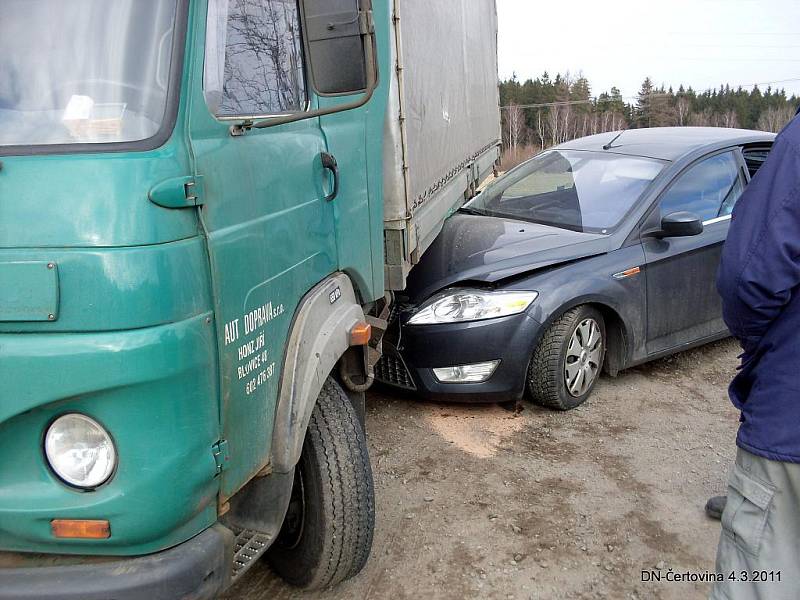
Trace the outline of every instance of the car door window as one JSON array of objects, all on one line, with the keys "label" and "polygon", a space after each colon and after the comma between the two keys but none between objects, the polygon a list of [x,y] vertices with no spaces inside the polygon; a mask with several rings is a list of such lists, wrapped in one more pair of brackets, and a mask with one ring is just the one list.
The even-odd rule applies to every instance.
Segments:
[{"label": "car door window", "polygon": [[686,211],[696,214],[703,222],[730,215],[736,202],[744,190],[744,183],[742,179],[740,166],[736,154],[732,151],[711,157],[696,164],[678,178],[661,199],[660,207],[662,217],[678,211]]},{"label": "car door window", "polygon": [[745,148],[743,151],[743,157],[747,166],[751,179],[755,176],[757,172],[766,160],[770,151],[770,147],[755,147],[753,148]]},{"label": "car door window", "polygon": [[308,101],[303,66],[298,0],[209,0],[204,76],[204,94],[211,112],[218,117],[265,116],[303,110]]}]

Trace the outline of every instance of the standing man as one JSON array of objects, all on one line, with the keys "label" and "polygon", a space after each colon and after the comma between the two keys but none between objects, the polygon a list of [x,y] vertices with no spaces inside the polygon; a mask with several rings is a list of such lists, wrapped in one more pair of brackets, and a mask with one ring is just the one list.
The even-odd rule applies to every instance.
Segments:
[{"label": "standing man", "polygon": [[724,320],[743,348],[742,366],[729,388],[731,400],[741,412],[737,457],[729,478],[727,503],[722,514],[722,528],[715,569],[726,581],[716,583],[711,596],[712,600],[797,600],[800,596],[800,118],[796,117],[777,137],[773,149],[734,209],[716,284],[723,301]]}]

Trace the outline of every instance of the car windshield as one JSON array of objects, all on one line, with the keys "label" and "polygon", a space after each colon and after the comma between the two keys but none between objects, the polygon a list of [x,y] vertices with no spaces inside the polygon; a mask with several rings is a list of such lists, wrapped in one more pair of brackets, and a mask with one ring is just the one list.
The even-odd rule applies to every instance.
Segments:
[{"label": "car windshield", "polygon": [[161,127],[165,114],[177,0],[3,0],[0,21],[0,146],[124,142],[143,140],[154,136]]},{"label": "car windshield", "polygon": [[464,207],[465,212],[508,217],[581,232],[608,233],[615,228],[634,205],[648,186],[664,167],[664,162],[653,159],[627,156],[610,153],[563,150],[554,150],[543,153],[518,167],[499,179]]}]

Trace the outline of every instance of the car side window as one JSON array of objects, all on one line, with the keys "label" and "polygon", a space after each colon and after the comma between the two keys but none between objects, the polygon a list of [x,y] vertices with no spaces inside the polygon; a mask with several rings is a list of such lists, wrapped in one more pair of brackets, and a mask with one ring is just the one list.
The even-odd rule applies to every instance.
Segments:
[{"label": "car side window", "polygon": [[755,176],[757,172],[766,160],[770,151],[771,147],[755,147],[753,148],[745,148],[742,153],[751,178]]},{"label": "car side window", "polygon": [[733,150],[704,160],[696,164],[678,178],[663,196],[660,202],[661,217],[680,211],[687,211],[695,214],[705,221],[730,215],[736,202],[744,190],[744,184],[739,163]]},{"label": "car side window", "polygon": [[204,95],[210,110],[217,117],[265,116],[304,110],[307,100],[307,93],[303,62],[298,0],[209,0],[208,9],[204,73]]}]

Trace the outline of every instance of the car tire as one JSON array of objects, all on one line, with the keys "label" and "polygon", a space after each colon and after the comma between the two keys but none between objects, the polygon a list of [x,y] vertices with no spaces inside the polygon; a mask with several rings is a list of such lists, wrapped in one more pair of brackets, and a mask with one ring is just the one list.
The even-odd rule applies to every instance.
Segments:
[{"label": "car tire", "polygon": [[[584,305],[569,310],[554,321],[545,333],[533,353],[527,373],[529,395],[535,403],[554,409],[564,411],[579,407],[591,394],[602,370],[606,347],[606,333],[604,320],[600,312],[590,306]],[[582,340],[587,331],[599,333],[599,340]]]},{"label": "car tire", "polygon": [[374,488],[365,435],[356,413],[346,394],[335,380],[328,378],[321,391],[308,427],[300,460],[296,468],[292,497],[281,531],[267,554],[270,563],[275,572],[290,584],[308,590],[317,590],[332,586],[358,574],[366,564],[372,545],[375,516]]}]

